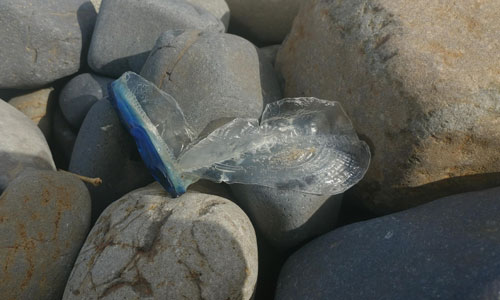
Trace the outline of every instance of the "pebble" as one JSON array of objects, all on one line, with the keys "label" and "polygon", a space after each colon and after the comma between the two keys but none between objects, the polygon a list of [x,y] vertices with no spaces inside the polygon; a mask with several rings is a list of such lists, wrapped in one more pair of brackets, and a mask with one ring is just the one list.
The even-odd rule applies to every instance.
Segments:
[{"label": "pebble", "polygon": [[50,87],[19,96],[13,98],[9,100],[9,104],[13,106],[22,112],[32,120],[41,130],[47,140],[50,139],[52,126],[53,112],[56,100],[54,88]]},{"label": "pebble", "polygon": [[55,170],[55,166],[50,149],[41,131],[28,117],[11,105],[0,99],[0,137],[2,141],[0,144],[0,192],[2,192],[13,179],[24,170],[28,169]]},{"label": "pebble", "polygon": [[370,146],[372,154],[371,166],[364,180],[348,194],[360,204],[378,214],[383,214],[409,208],[447,195],[497,186],[500,179],[500,161],[497,156],[500,143],[500,130],[498,102],[500,98],[500,76],[495,70],[500,70],[500,37],[493,28],[500,28],[500,2],[494,1],[481,4],[465,0],[456,1],[451,4],[436,0],[428,1],[337,1],[313,0],[304,5],[296,18],[290,34],[278,53],[276,66],[285,82],[285,97],[310,96],[340,101],[353,123],[358,133]]},{"label": "pebble", "polygon": [[142,76],[153,83],[176,99],[184,113],[187,121],[191,126],[196,134],[203,132],[208,133],[217,127],[236,117],[260,118],[265,103],[280,99],[281,93],[272,66],[260,61],[257,49],[253,44],[237,36],[223,33],[205,32],[194,30],[177,30],[163,33],[159,38],[141,72]]},{"label": "pebble", "polygon": [[79,129],[87,113],[95,102],[103,98],[107,97],[107,84],[113,81],[113,79],[89,73],[83,73],[72,78],[63,88],[59,96],[59,105],[65,118],[71,125],[74,129]]},{"label": "pebble", "polygon": [[135,142],[122,125],[114,109],[106,98],[95,103],[87,115],[81,127],[75,142],[69,166],[69,171],[74,173],[93,178],[98,177],[104,182],[98,187],[87,184],[92,198],[93,220],[111,203],[127,193],[153,181],[153,179],[140,158]]},{"label": "pebble", "polygon": [[237,184],[230,185],[234,195],[236,203],[247,213],[255,227],[271,246],[281,251],[285,251],[297,246],[315,237],[333,230],[336,224],[342,201],[342,194],[333,196],[327,195],[315,195],[289,190],[284,191],[262,186]]},{"label": "pebble", "polygon": [[218,196],[189,192],[173,200],[157,182],[144,188],[131,192],[109,206],[103,213],[89,235],[79,255],[66,287],[63,299],[251,299],[257,278],[257,249],[255,233],[250,222],[244,213],[233,203]]},{"label": "pebble", "polygon": [[54,171],[27,171],[18,176],[8,187],[0,197],[0,293],[3,299],[34,299],[45,300],[60,299],[63,294],[66,281],[69,276],[74,262],[90,228],[90,196],[84,184],[74,176]]},{"label": "pebble", "polygon": [[102,3],[99,12],[88,55],[88,61],[91,68],[96,72],[111,77],[119,77],[123,72],[130,71],[139,72],[156,40],[162,32],[173,29],[195,28],[208,31],[224,31],[224,25],[216,17],[206,10],[190,4],[184,0],[150,0],[146,1],[128,0],[107,0]]},{"label": "pebble", "polygon": [[500,188],[451,196],[399,213],[343,227],[318,238],[300,249],[289,258],[281,271],[275,300],[286,299],[411,299],[496,299],[500,293],[500,219]]},{"label": "pebble", "polygon": [[0,49],[0,88],[15,88],[19,89],[36,88],[77,72],[81,66],[82,57],[84,57],[90,40],[96,17],[96,12],[92,4],[87,0],[1,0],[0,5],[0,37],[3,45]]}]

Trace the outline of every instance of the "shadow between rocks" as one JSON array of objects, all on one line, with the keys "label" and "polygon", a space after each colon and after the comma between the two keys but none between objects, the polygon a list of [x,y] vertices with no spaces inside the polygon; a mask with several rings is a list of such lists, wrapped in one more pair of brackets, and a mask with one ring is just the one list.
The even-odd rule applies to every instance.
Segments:
[{"label": "shadow between rocks", "polygon": [[87,63],[87,55],[89,48],[92,36],[93,31],[96,21],[97,17],[97,13],[92,3],[89,1],[82,4],[77,10],[77,20],[80,28],[81,34],[81,41],[82,41],[80,57],[80,70],[84,71],[88,71],[90,70]]},{"label": "shadow between rocks", "polygon": [[[440,198],[457,194],[482,190],[495,187],[500,186],[500,172],[488,173],[471,175],[454,177],[433,182],[415,187],[402,187],[393,189],[394,193],[416,200],[412,202],[410,207],[407,206],[408,202],[395,200],[391,203],[400,203],[400,205],[394,205],[390,207],[383,207],[376,209],[369,207],[370,211],[369,214],[380,216],[408,209],[436,200]],[[347,199],[362,209],[363,205],[353,190],[346,192]],[[379,187],[374,186],[372,189],[368,187],[365,193],[380,191]],[[404,198],[399,199],[404,200]]]},{"label": "shadow between rocks", "polygon": [[12,152],[0,151],[0,194],[4,191],[8,184],[18,176],[25,171],[30,170],[53,170],[50,164],[44,159],[40,157],[33,155],[28,155],[21,153]]}]

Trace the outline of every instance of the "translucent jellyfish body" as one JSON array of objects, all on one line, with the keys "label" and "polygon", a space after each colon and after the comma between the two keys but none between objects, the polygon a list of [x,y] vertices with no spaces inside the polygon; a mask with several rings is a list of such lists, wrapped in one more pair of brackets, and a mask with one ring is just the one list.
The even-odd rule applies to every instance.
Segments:
[{"label": "translucent jellyfish body", "polygon": [[236,118],[215,130],[205,137],[200,138],[194,137],[181,109],[175,99],[135,73],[128,72],[109,85],[110,99],[124,124],[137,143],[140,155],[155,179],[174,197],[183,194],[189,185],[202,178],[217,182],[252,184],[266,186],[279,189],[290,189],[315,194],[326,194],[331,195],[344,192],[362,179],[368,168],[370,160],[370,152],[367,144],[359,140],[350,121],[338,102],[322,100],[314,98],[288,98],[267,105],[260,120]]}]

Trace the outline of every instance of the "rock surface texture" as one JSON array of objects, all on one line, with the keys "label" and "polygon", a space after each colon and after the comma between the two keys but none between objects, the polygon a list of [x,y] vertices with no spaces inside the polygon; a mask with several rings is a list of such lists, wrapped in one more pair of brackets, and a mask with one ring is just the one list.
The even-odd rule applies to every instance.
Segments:
[{"label": "rock surface texture", "polygon": [[0,293],[3,299],[36,299],[45,300],[60,299],[63,294],[66,281],[70,274],[74,262],[89,230],[90,222],[90,196],[84,184],[74,176],[52,171],[30,171],[22,174],[13,181],[0,197]]},{"label": "rock surface texture", "polygon": [[226,0],[229,6],[231,13],[231,25],[232,29],[242,35],[266,44],[275,43],[281,43],[290,30],[293,21],[302,3],[307,1],[299,0],[254,0],[250,1],[246,0]]},{"label": "rock surface texture", "polygon": [[207,133],[235,117],[246,117],[259,118],[262,112],[264,103],[280,99],[281,95],[278,84],[271,66],[265,62],[260,63],[257,48],[249,42],[237,36],[223,33],[201,32],[196,30],[176,31],[164,32],[158,40],[142,70],[141,75],[175,98],[185,115],[187,121],[197,134],[203,131]]},{"label": "rock surface texture", "polygon": [[47,88],[16,97],[9,100],[9,104],[13,106],[22,112],[32,120],[41,130],[46,138],[49,139],[51,135],[53,112],[56,100],[54,93],[54,88]]},{"label": "rock surface texture", "polygon": [[103,98],[107,97],[107,84],[111,82],[114,79],[95,75],[90,73],[86,73],[76,76],[70,80],[61,91],[59,98],[59,105],[66,120],[76,129],[79,129],[86,115],[94,103]]},{"label": "rock surface texture", "polygon": [[313,0],[304,5],[296,19],[291,33],[279,52],[276,65],[285,81],[285,96],[312,96],[340,101],[351,118],[359,134],[370,144],[372,152],[372,164],[364,180],[353,191],[353,195],[373,211],[383,213],[403,209],[444,196],[459,192],[495,186],[500,178],[500,162],[498,158],[500,142],[499,104],[500,96],[500,1],[418,1],[364,0],[342,1]]},{"label": "rock surface texture", "polygon": [[104,0],[101,5],[88,55],[89,64],[94,71],[112,77],[119,77],[123,72],[130,71],[139,72],[156,40],[162,32],[172,29],[196,28],[202,30],[224,32],[224,26],[221,21],[205,9],[190,4],[183,0]]},{"label": "rock surface texture", "polygon": [[96,18],[96,12],[91,2],[87,0],[1,0],[0,5],[0,36],[2,43],[0,50],[0,88],[32,88],[39,87],[60,78],[76,73],[80,67],[83,53],[86,53]]},{"label": "rock surface texture", "polygon": [[149,183],[153,180],[150,174],[144,165],[137,151],[136,145],[132,138],[123,127],[115,111],[108,100],[103,99],[94,104],[84,121],[81,127],[74,145],[69,167],[69,171],[85,176],[101,178],[103,182],[100,186],[96,187],[89,184],[88,187],[92,197],[93,205],[93,219],[96,219],[106,206],[128,192]]},{"label": "rock surface texture", "polygon": [[0,193],[6,188],[10,181],[23,171],[29,168],[45,170],[55,170],[55,166],[50,149],[40,129],[26,116],[21,112],[9,104],[0,99],[0,136],[2,140],[0,143]]},{"label": "rock surface texture", "polygon": [[280,250],[287,250],[317,236],[330,231],[335,227],[342,200],[342,195],[331,196],[325,195],[316,195],[308,194],[296,191],[284,191],[262,186],[235,184],[231,186],[237,204],[248,214],[254,225],[273,247]]},{"label": "rock surface texture", "polygon": [[156,183],[147,187],[131,192],[109,206],[101,216],[88,237],[81,251],[66,287],[63,299],[228,299],[251,299],[257,276],[257,250],[255,234],[251,224],[247,217],[235,204],[221,197],[189,192],[176,199],[169,198],[161,186]]},{"label": "rock surface texture", "polygon": [[433,299],[496,299],[500,293],[500,218],[500,189],[496,188],[484,191],[450,196],[407,211],[343,227],[319,238],[306,245],[289,258],[281,272],[276,295],[276,299]]}]

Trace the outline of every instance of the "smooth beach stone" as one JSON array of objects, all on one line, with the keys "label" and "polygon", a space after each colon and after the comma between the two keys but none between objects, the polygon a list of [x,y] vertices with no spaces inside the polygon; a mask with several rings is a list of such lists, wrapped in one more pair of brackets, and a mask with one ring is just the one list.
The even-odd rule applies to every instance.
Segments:
[{"label": "smooth beach stone", "polygon": [[67,83],[62,90],[59,96],[59,105],[66,120],[76,129],[79,129],[87,113],[95,102],[103,98],[107,97],[107,84],[114,80],[113,79],[89,73],[85,73],[76,76]]},{"label": "smooth beach stone", "polygon": [[157,182],[146,187],[131,192],[109,206],[102,214],[89,235],[79,255],[67,284],[63,299],[215,299],[251,299],[257,278],[257,249],[255,233],[249,219],[238,206],[226,199],[216,196],[193,192],[189,192],[175,199],[169,197],[167,193]]},{"label": "smooth beach stone", "polygon": [[256,228],[267,240],[272,246],[281,251],[287,250],[313,238],[330,231],[335,227],[342,202],[342,194],[333,196],[327,195],[313,195],[291,190],[280,190],[262,186],[252,185],[235,184],[230,186],[237,203],[247,214]]},{"label": "smooth beach stone", "polygon": [[231,12],[231,29],[238,34],[266,44],[281,43],[290,30],[294,19],[301,5],[305,1],[301,0],[250,0],[226,0]]},{"label": "smooth beach stone", "polygon": [[193,5],[194,5],[205,9],[211,13],[220,20],[221,20],[227,30],[229,25],[230,17],[230,11],[228,6],[225,0],[185,0]]},{"label": "smooth beach stone", "polygon": [[249,42],[237,36],[223,33],[205,32],[194,30],[177,30],[163,33],[159,38],[141,72],[141,76],[152,82],[158,87],[175,98],[183,112],[189,125],[194,129],[195,135],[203,132],[207,133],[236,117],[260,118],[264,104],[281,98],[281,93],[272,66],[260,61],[256,47]]},{"label": "smooth beach stone", "polygon": [[497,156],[500,145],[500,75],[500,1],[485,2],[461,0],[452,3],[435,0],[427,1],[356,0],[350,1],[311,0],[306,3],[295,20],[293,29],[278,53],[276,66],[284,80],[286,97],[309,96],[340,101],[350,117],[360,137],[369,144],[372,152],[372,163],[364,180],[347,194],[375,213],[381,214],[409,208],[447,195],[497,186],[500,181],[500,161]]},{"label": "smooth beach stone", "polygon": [[92,197],[93,219],[95,220],[108,205],[130,191],[143,186],[154,180],[142,162],[133,139],[123,127],[115,111],[107,99],[102,99],[94,104],[87,115],[81,127],[74,145],[68,171],[81,175],[94,178],[98,177],[102,179],[102,184],[97,187],[87,184]]},{"label": "smooth beach stone", "polygon": [[500,188],[451,196],[399,213],[346,226],[318,238],[294,253],[287,261],[281,272],[275,299],[354,299],[496,299],[500,293],[500,210]]},{"label": "smooth beach stone", "polygon": [[118,77],[127,71],[139,72],[159,35],[163,32],[172,29],[196,28],[201,30],[223,32],[224,28],[222,22],[205,9],[190,4],[184,0],[104,0],[101,5],[88,55],[89,65],[94,71],[112,77]]},{"label": "smooth beach stone", "polygon": [[62,114],[61,109],[56,109],[54,114],[52,130],[53,134],[53,139],[55,143],[60,149],[64,157],[64,161],[69,164],[76,139],[77,135],[73,130]]},{"label": "smooth beach stone", "polygon": [[30,119],[17,109],[1,99],[0,104],[0,138],[2,141],[0,144],[0,193],[6,188],[10,181],[23,171],[30,168],[44,170],[55,170],[55,166],[50,149],[41,131]]},{"label": "smooth beach stone", "polygon": [[15,107],[31,119],[40,129],[43,133],[46,139],[49,139],[51,135],[53,112],[55,106],[56,98],[55,100],[54,88],[51,87],[15,97],[9,100],[9,104]]},{"label": "smooth beach stone", "polygon": [[79,251],[84,242],[90,226],[90,196],[84,184],[74,176],[59,172],[51,171],[27,171],[18,176],[8,187],[0,197],[0,293],[3,299],[32,299],[47,300],[60,299],[64,291],[65,285]]},{"label": "smooth beach stone", "polygon": [[82,58],[84,58],[89,44],[96,17],[96,12],[92,4],[87,0],[1,0],[0,5],[0,38],[2,42],[0,49],[0,88],[36,88],[77,72],[81,66]]}]

